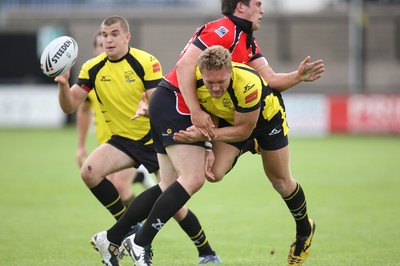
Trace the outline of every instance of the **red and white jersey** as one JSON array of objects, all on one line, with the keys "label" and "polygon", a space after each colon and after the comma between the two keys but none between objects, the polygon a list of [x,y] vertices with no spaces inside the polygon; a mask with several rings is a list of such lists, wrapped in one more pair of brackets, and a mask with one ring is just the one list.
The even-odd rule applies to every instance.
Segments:
[{"label": "red and white jersey", "polygon": [[[222,18],[208,23],[198,28],[197,29],[185,47],[180,56],[182,57],[191,43],[202,50],[214,45],[221,45],[230,51],[232,56],[232,61],[245,64],[257,58],[262,57],[258,44],[252,33],[252,22],[233,16],[226,16]],[[178,84],[176,72],[175,68],[163,78],[176,88],[178,88]]]}]

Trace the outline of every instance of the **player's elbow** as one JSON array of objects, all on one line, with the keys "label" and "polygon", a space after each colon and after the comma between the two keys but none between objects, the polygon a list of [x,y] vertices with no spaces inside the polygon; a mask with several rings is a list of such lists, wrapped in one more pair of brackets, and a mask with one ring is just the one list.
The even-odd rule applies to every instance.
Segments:
[{"label": "player's elbow", "polygon": [[76,111],[76,108],[75,108],[71,106],[67,106],[61,105],[61,107],[62,111],[66,114],[71,114]]},{"label": "player's elbow", "polygon": [[248,139],[251,135],[253,131],[253,128],[250,128],[246,127],[248,128],[243,128],[243,130],[238,131],[239,135],[238,136],[239,140],[237,141],[244,141]]},{"label": "player's elbow", "polygon": [[193,68],[193,72],[194,74],[195,65],[196,67],[196,62],[195,62],[188,60],[184,57],[183,57],[176,63],[175,67],[178,74],[183,72],[185,71],[192,70]]},{"label": "player's elbow", "polygon": [[177,62],[175,66],[176,72],[179,73],[184,69],[185,69],[185,63],[180,61]]}]

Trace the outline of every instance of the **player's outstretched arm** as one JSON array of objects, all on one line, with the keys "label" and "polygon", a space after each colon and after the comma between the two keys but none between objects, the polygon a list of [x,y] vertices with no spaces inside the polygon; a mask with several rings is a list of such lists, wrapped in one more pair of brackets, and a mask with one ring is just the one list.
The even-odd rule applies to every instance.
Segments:
[{"label": "player's outstretched arm", "polygon": [[325,70],[324,66],[323,61],[322,59],[311,62],[311,57],[307,56],[300,64],[297,71],[301,81],[310,82],[318,79],[323,76],[322,75],[322,74]]},{"label": "player's outstretched arm", "polygon": [[58,83],[59,92],[58,97],[60,106],[64,113],[69,114],[75,112],[79,106],[86,98],[88,93],[75,83],[71,88],[68,81],[70,75],[70,71],[68,71],[64,74],[56,77],[54,81]]},{"label": "player's outstretched arm", "polygon": [[322,75],[325,70],[323,60],[318,60],[311,62],[311,57],[307,56],[299,65],[298,69],[295,71],[287,73],[275,73],[273,69],[269,66],[267,60],[264,58],[259,58],[249,63],[250,66],[257,70],[260,74],[268,83],[270,87],[278,91],[282,92],[298,84],[303,81],[310,82],[319,79]]}]

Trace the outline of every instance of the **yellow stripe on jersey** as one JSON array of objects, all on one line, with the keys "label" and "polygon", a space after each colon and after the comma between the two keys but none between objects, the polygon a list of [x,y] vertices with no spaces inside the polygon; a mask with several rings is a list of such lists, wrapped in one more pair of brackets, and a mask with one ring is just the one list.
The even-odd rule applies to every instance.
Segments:
[{"label": "yellow stripe on jersey", "polygon": [[155,88],[161,80],[162,76],[162,71],[161,66],[157,58],[146,52],[135,48],[130,48],[129,53],[117,61],[108,61],[105,52],[84,64],[79,75],[78,85],[86,89],[94,89],[102,113],[112,135],[116,135],[135,140],[144,140],[145,144],[153,143],[150,137],[150,125],[148,117],[140,117],[134,120],[129,119],[134,116],[143,92],[148,89]]},{"label": "yellow stripe on jersey", "polygon": [[288,123],[287,124],[286,114],[284,109],[281,105],[279,100],[278,97],[272,94],[270,94],[265,97],[263,107],[261,112],[265,120],[270,121],[279,111],[281,114],[283,131],[285,136],[288,134],[289,130]]},{"label": "yellow stripe on jersey", "polygon": [[92,90],[88,95],[94,115],[95,134],[99,144],[103,144],[111,138],[111,133],[109,128],[105,121],[104,117],[102,113],[97,99],[94,90]]}]

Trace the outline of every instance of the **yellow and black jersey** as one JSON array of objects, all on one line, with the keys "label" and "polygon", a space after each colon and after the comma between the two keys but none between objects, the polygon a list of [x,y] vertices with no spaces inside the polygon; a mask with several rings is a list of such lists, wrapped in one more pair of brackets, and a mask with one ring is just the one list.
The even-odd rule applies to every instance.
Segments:
[{"label": "yellow and black jersey", "polygon": [[288,131],[283,103],[280,98],[280,94],[272,91],[265,80],[260,76],[258,72],[246,65],[232,62],[233,70],[230,84],[227,90],[221,98],[212,98],[201,78],[201,74],[198,68],[196,69],[197,87],[197,95],[200,103],[204,109],[218,117],[223,119],[234,126],[234,113],[237,112],[243,113],[252,111],[261,108],[260,114],[255,131],[264,127],[276,115],[280,112],[284,118],[283,125],[285,136]]},{"label": "yellow and black jersey", "polygon": [[78,85],[88,92],[94,89],[96,97],[105,120],[112,135],[116,135],[135,140],[139,140],[146,144],[152,143],[150,132],[150,127],[149,118],[143,116],[133,120],[129,119],[135,115],[142,94],[146,89],[156,88],[162,77],[162,68],[157,58],[146,52],[135,48],[130,48],[129,52],[121,59],[114,61],[108,59],[105,52],[96,57],[88,61],[83,65],[78,78]]},{"label": "yellow and black jersey", "polygon": [[93,90],[88,94],[88,98],[91,104],[91,107],[93,111],[94,115],[95,134],[98,142],[100,144],[102,144],[108,141],[111,137],[111,133],[105,120],[100,108],[99,104],[97,100],[96,95],[94,90]]}]

